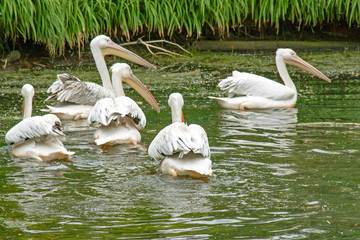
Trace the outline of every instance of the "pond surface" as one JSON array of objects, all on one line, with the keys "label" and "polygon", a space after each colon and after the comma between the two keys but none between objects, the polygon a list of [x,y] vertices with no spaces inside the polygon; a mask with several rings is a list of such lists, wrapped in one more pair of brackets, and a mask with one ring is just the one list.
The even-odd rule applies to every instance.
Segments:
[{"label": "pond surface", "polygon": [[[11,150],[5,143],[4,138],[6,132],[21,119],[21,100],[19,93],[23,84],[32,83],[36,90],[33,115],[41,115],[40,109],[45,107],[46,90],[58,73],[69,72],[84,80],[101,83],[92,61],[71,67],[59,65],[52,68],[0,72],[1,87],[0,104],[1,111],[0,142],[0,239],[207,239],[360,239],[360,64],[360,52],[353,51],[332,52],[302,52],[298,54],[333,80],[330,84],[294,67],[289,67],[289,72],[299,90],[296,108],[247,111],[222,110],[215,101],[211,101],[207,96],[223,96],[216,86],[219,80],[230,75],[232,70],[251,72],[280,81],[276,71],[273,52],[251,54],[199,52],[185,59],[157,58],[150,60],[158,66],[160,70],[155,71],[133,66],[133,71],[150,89],[160,105],[161,111],[159,115],[131,89],[126,87],[126,93],[140,103],[147,117],[147,126],[142,132],[142,141],[139,147],[124,145],[103,149],[95,146],[92,140],[94,129],[90,128],[83,122],[62,122],[67,135],[65,145],[68,150],[76,152],[71,161],[40,162],[33,160],[12,159]],[[146,149],[158,131],[170,123],[170,110],[166,102],[171,92],[182,92],[185,101],[184,114],[186,122],[200,124],[207,132],[211,148],[214,176],[205,181],[188,178],[173,178],[158,173],[159,162],[151,159],[147,154]],[[120,59],[108,58],[109,65]]]}]

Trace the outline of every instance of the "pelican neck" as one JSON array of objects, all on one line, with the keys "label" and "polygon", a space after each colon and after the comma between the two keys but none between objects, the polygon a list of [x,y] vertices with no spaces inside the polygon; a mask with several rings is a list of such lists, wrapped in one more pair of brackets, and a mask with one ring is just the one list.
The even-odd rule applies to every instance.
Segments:
[{"label": "pelican neck", "polygon": [[283,58],[279,56],[276,56],[276,63],[279,74],[285,85],[286,86],[296,91],[296,87],[293,82],[288,73],[286,65]]},{"label": "pelican neck", "polygon": [[115,94],[116,97],[125,96],[124,89],[123,91],[122,79],[122,75],[119,73],[114,73],[113,71],[112,76],[112,82],[113,90]]},{"label": "pelican neck", "polygon": [[111,83],[110,76],[105,60],[105,58],[102,54],[100,49],[96,47],[91,47],[91,49],[96,65],[97,68],[102,81],[103,87],[113,92],[113,87]]},{"label": "pelican neck", "polygon": [[182,106],[181,108],[180,104],[173,104],[175,105],[171,106],[171,113],[172,119],[172,123],[180,122],[184,122],[182,120]]},{"label": "pelican neck", "polygon": [[29,95],[25,95],[24,98],[23,115],[23,119],[24,119],[28,118],[32,116],[32,108],[33,96]]}]

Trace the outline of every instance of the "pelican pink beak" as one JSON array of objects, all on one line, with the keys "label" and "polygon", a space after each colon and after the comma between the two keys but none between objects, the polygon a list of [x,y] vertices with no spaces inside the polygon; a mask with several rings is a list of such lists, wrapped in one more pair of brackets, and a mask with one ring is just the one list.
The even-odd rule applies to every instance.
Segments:
[{"label": "pelican pink beak", "polygon": [[109,39],[107,42],[107,47],[103,49],[102,50],[102,54],[105,58],[106,55],[113,55],[130,61],[135,63],[152,69],[156,69],[156,66],[153,65],[139,56],[132,52],[126,49],[115,43],[111,40]]},{"label": "pelican pink beak", "polygon": [[320,78],[330,83],[331,81],[331,80],[318,70],[314,67],[296,55],[292,55],[290,59],[284,59],[284,62],[287,64],[293,65],[298,67]]},{"label": "pelican pink beak", "polygon": [[127,78],[123,78],[122,80],[128,84],[138,92],[159,114],[160,110],[160,109],[157,102],[151,93],[146,87],[134,74],[129,74],[131,75]]}]

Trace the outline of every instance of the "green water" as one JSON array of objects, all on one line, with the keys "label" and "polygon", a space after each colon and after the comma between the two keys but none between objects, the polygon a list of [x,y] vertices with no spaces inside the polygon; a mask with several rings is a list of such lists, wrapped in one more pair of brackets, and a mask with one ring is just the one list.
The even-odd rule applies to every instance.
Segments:
[{"label": "green water", "polygon": [[[93,63],[80,64],[82,67],[55,66],[51,69],[38,69],[0,72],[1,87],[0,102],[1,115],[0,136],[0,239],[235,239],[360,239],[360,75],[360,52],[354,51],[336,52],[303,52],[298,55],[313,65],[333,80],[330,84],[293,67],[288,68],[298,90],[298,102],[295,108],[248,111],[223,110],[206,96],[222,96],[216,86],[220,79],[229,76],[234,69],[254,73],[279,80],[274,61],[274,53],[253,53],[249,54],[197,52],[187,59],[148,58],[160,68],[157,72],[134,66],[133,71],[150,89],[160,105],[161,111],[159,115],[132,90],[127,88],[126,93],[141,103],[147,118],[147,126],[142,132],[142,141],[139,147],[122,146],[100,149],[92,143],[94,129],[89,129],[84,122],[62,122],[67,135],[65,143],[67,149],[76,152],[71,161],[40,162],[33,160],[20,160],[11,158],[11,150],[4,142],[4,134],[21,119],[21,101],[19,93],[23,83],[32,83],[36,90],[34,115],[41,115],[40,109],[44,107],[45,91],[58,73],[68,72],[83,79],[100,82]],[[175,179],[158,173],[159,162],[152,160],[145,150],[158,131],[170,123],[170,110],[167,104],[167,97],[172,92],[181,92],[185,98],[184,114],[186,122],[200,124],[207,132],[211,148],[214,176],[207,181],[184,178]],[[186,75],[171,75],[171,73],[194,72]],[[108,63],[117,62],[116,58],[109,58]]]}]

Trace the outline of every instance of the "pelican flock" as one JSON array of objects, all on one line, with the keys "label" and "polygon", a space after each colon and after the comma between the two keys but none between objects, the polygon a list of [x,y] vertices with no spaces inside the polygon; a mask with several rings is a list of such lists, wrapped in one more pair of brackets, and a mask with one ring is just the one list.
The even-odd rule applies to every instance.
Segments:
[{"label": "pelican flock", "polygon": [[160,109],[154,97],[150,92],[132,72],[130,66],[124,63],[116,63],[111,67],[112,75],[112,80],[114,91],[116,98],[103,98],[96,103],[89,115],[87,120],[89,125],[101,124],[100,128],[94,134],[95,143],[98,145],[113,145],[125,143],[130,143],[135,145],[142,139],[139,131],[145,127],[146,123],[146,118],[140,107],[130,98],[125,96],[123,89],[122,82],[126,82],[130,85],[159,113]]},{"label": "pelican flock", "polygon": [[293,65],[303,69],[316,76],[326,81],[330,82],[330,79],[311,65],[303,60],[291,49],[278,49],[276,53],[276,63],[278,71],[285,85],[257,75],[243,72],[233,71],[233,75],[221,81],[218,85],[220,89],[228,93],[228,98],[209,97],[212,99],[217,100],[221,107],[228,109],[240,109],[238,110],[251,109],[278,108],[290,108],[295,106],[297,99],[297,90],[287,71],[286,64]]},{"label": "pelican flock", "polygon": [[31,117],[32,113],[32,105],[33,97],[35,92],[33,86],[29,84],[25,84],[20,92],[24,99],[23,104],[23,120],[8,131],[5,137],[7,144],[12,145],[12,153],[14,157],[22,159],[32,158],[33,159],[41,160],[68,159],[75,153],[67,150],[64,146],[60,139],[64,138],[65,136],[61,129],[61,123],[58,117],[53,114],[47,114],[43,116],[39,116]]},{"label": "pelican flock", "polygon": [[149,147],[148,152],[151,157],[157,160],[162,160],[160,167],[160,171],[165,174],[168,174],[173,176],[186,175],[197,178],[203,177],[212,176],[212,162],[210,159],[210,149],[206,132],[201,126],[194,124],[188,125],[184,123],[184,119],[182,109],[184,102],[182,95],[179,93],[172,93],[169,97],[168,103],[171,109],[172,124],[161,130],[152,141]]},{"label": "pelican flock", "polygon": [[[94,134],[94,142],[98,145],[104,146],[128,143],[135,145],[141,140],[140,131],[146,126],[146,117],[142,110],[135,101],[125,95],[122,83],[125,82],[133,88],[159,113],[160,109],[154,97],[146,87],[133,73],[129,65],[125,63],[116,63],[109,69],[112,73],[112,80],[105,62],[105,55],[114,55],[144,66],[155,69],[155,66],[135,54],[116,44],[107,36],[101,35],[92,40],[90,46],[103,86],[90,82],[83,82],[70,74],[59,74],[56,81],[46,91],[52,95],[46,100],[57,99],[57,105],[48,107],[47,112],[55,113],[32,117],[32,102],[35,92],[33,86],[29,84],[24,85],[21,92],[24,99],[23,108],[23,120],[8,131],[5,137],[6,142],[12,146],[12,153],[14,157],[24,159],[31,158],[39,160],[69,159],[74,153],[67,150],[61,141],[65,136],[61,129],[60,119],[75,119],[86,118],[89,125],[98,127]],[[155,136],[148,149],[148,153],[153,159],[161,160],[159,169],[161,173],[173,176],[187,175],[197,179],[213,175],[209,143],[206,132],[200,125],[194,124],[186,125],[182,110],[184,103],[181,93],[173,93],[169,96],[168,103],[171,109],[172,124],[164,128]],[[218,101],[221,107],[231,109],[290,108],[295,106],[297,98],[296,88],[287,71],[286,64],[297,66],[326,81],[331,82],[328,77],[296,55],[292,49],[278,49],[276,53],[276,62],[277,68],[284,85],[254,74],[234,71],[231,76],[221,81],[217,86],[228,94],[228,98],[209,97]]]},{"label": "pelican flock", "polygon": [[86,119],[96,102],[101,99],[109,97],[114,98],[115,96],[110,77],[105,60],[105,55],[113,55],[125,59],[152,69],[156,69],[156,67],[142,58],[130,51],[116,44],[108,37],[104,35],[99,35],[91,41],[90,46],[92,54],[102,81],[102,86],[92,82],[82,82],[76,77],[69,74],[59,74],[56,81],[49,87],[47,91],[50,95],[45,101],[49,101],[56,98],[58,102],[53,106],[46,106],[49,108],[43,111],[46,111],[55,114],[61,119],[71,119],[75,120],[80,119]]}]

